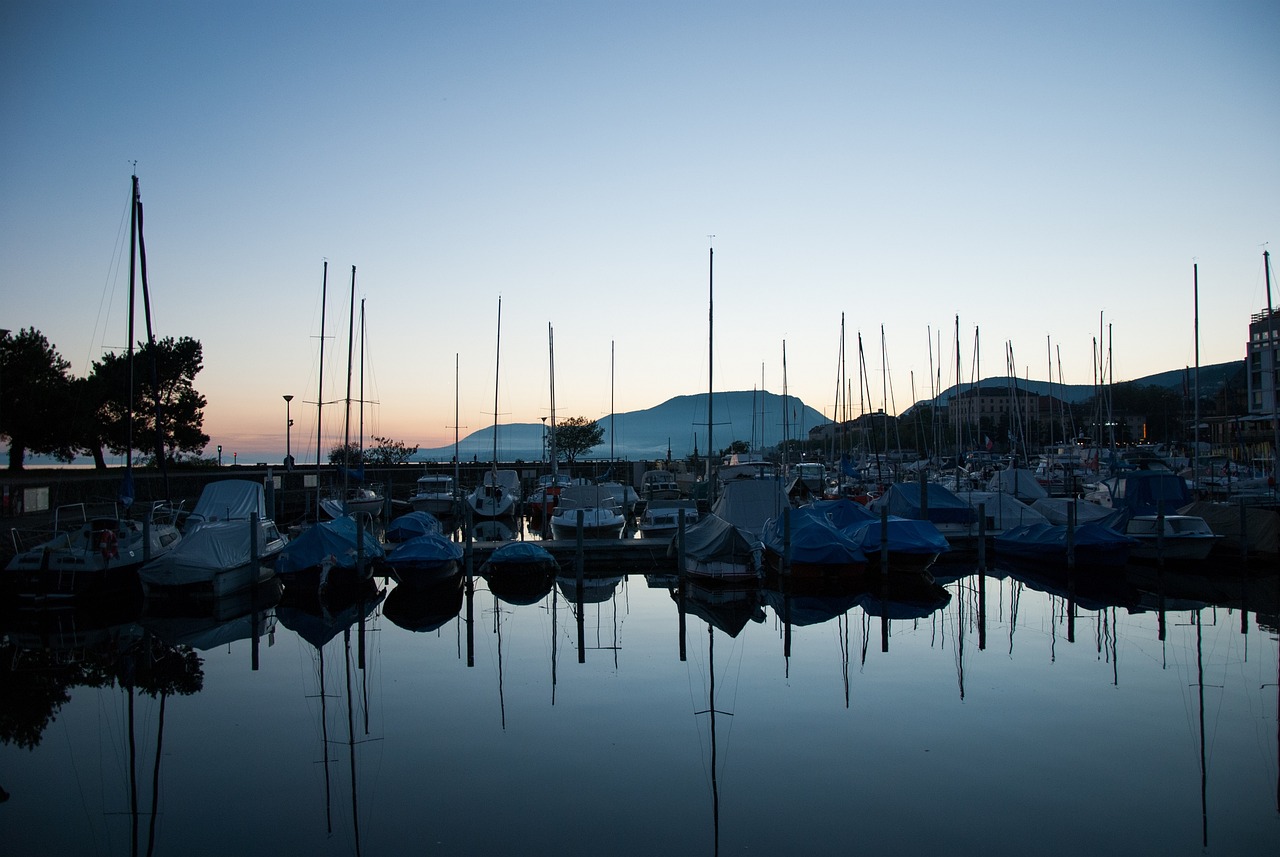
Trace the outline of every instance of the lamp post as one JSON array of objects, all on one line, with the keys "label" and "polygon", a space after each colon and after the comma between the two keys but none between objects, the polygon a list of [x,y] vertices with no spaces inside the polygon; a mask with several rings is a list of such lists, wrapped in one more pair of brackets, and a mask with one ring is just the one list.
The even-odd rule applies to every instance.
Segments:
[{"label": "lamp post", "polygon": [[293,395],[284,395],[283,398],[286,403],[286,455],[284,461],[284,465],[287,472],[291,472],[293,465],[293,459],[291,455],[291,428],[293,424],[290,414],[290,405]]},{"label": "lamp post", "polygon": [[223,448],[220,443],[217,447],[217,463],[220,468],[222,465],[222,454]]}]

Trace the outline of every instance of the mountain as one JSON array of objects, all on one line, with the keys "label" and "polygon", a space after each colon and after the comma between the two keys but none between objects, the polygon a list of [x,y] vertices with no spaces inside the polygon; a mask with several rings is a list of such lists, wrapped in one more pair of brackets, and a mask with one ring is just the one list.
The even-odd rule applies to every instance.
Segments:
[{"label": "mountain", "polygon": [[[610,426],[614,432],[612,447],[615,457],[636,460],[667,458],[668,450],[674,459],[691,455],[696,445],[700,454],[707,453],[707,394],[676,396],[652,408],[607,416],[596,420],[605,433],[601,443],[588,454],[588,458],[606,458],[610,452]],[[722,449],[735,440],[753,442],[752,447],[774,447],[783,440],[783,397],[774,393],[751,391],[714,393],[712,443]],[[498,457],[505,461],[542,459],[544,425],[540,422],[498,425]],[[826,421],[822,414],[793,397],[787,398],[790,437],[804,439],[809,429]],[[491,461],[494,447],[493,426],[461,438],[458,446],[460,460]],[[414,461],[451,461],[455,450],[452,446],[419,450]]]},{"label": "mountain", "polygon": [[[1016,379],[1006,376],[992,376],[982,380],[978,386],[985,388],[1007,389],[1014,385],[1020,391],[1052,396],[1072,404],[1079,404],[1086,401],[1096,394],[1095,385],[1065,385],[1036,380]],[[1244,360],[1199,367],[1199,384],[1201,397],[1211,397],[1217,393],[1242,370]],[[1188,368],[1163,372],[1121,383],[1130,383],[1142,386],[1154,386],[1181,392],[1185,386],[1188,391],[1193,383],[1193,369]],[[975,385],[963,384],[953,386],[942,392],[938,399],[944,404],[959,393],[969,391]],[[930,400],[923,400],[916,405],[928,404]]]},{"label": "mountain", "polygon": [[[652,408],[602,418],[597,421],[605,433],[601,443],[588,454],[587,458],[606,458],[610,452],[610,424],[614,430],[613,452],[617,457],[637,460],[666,458],[669,448],[672,458],[682,458],[692,454],[696,443],[700,454],[706,454],[706,394],[676,396]],[[751,441],[753,448],[776,446],[783,438],[782,397],[767,391],[715,392],[713,444],[722,449],[735,440]],[[542,459],[544,425],[539,422],[502,425],[498,426],[498,455],[503,461]],[[993,375],[982,380],[979,386],[1005,389],[1016,383],[1019,390],[1054,396],[1077,405],[1096,393],[1094,385],[1065,385]],[[1211,397],[1243,370],[1243,360],[1199,368],[1200,395]],[[793,397],[788,397],[790,437],[804,440],[810,428],[828,421],[820,412]],[[461,460],[489,461],[493,454],[493,428],[476,430],[458,443]],[[1145,386],[1157,386],[1180,391],[1191,384],[1192,369],[1159,373],[1127,382]],[[414,461],[452,461],[454,446],[419,450]],[[938,399],[944,402],[972,386],[967,384],[947,388]]]}]

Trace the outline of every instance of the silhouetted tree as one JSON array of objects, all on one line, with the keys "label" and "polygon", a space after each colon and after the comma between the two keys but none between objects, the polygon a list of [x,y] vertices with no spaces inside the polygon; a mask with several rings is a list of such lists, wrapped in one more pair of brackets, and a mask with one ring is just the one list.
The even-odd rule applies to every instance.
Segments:
[{"label": "silhouetted tree", "polygon": [[588,452],[603,441],[604,430],[597,422],[581,416],[566,418],[555,426],[555,442],[558,455],[562,455],[569,463],[573,463],[577,457]]},{"label": "silhouetted tree", "polygon": [[0,339],[0,436],[7,439],[9,447],[9,470],[23,470],[26,453],[49,454],[68,462],[74,457],[74,443],[69,412],[72,404],[70,366],[43,334],[33,328],[27,328],[15,334],[6,333]]}]

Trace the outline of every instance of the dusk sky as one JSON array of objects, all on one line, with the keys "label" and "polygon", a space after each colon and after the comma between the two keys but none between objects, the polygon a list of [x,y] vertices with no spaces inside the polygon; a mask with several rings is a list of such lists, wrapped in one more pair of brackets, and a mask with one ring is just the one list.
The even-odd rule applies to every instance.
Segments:
[{"label": "dusk sky", "polygon": [[[982,376],[1004,375],[1010,346],[1019,376],[1047,378],[1050,349],[1066,383],[1092,384],[1099,325],[1109,331],[1115,381],[1195,365],[1192,264],[1199,263],[1200,363],[1243,359],[1249,316],[1265,308],[1263,246],[1280,236],[1280,6],[1273,2],[538,3],[10,2],[0,5],[2,328],[37,327],[82,376],[104,351],[125,346],[129,175],[140,175],[156,335],[194,337],[204,344],[205,432],[243,461],[278,460],[284,446],[285,394],[293,395],[293,455],[314,462],[322,263],[329,261],[325,401],[344,397],[351,265],[366,309],[366,431],[428,448],[453,443],[457,354],[463,436],[493,422],[497,304],[502,297],[500,421],[535,422],[550,410],[547,323],[555,327],[556,415],[601,418],[640,409],[708,388],[708,246],[715,246],[715,389],[783,391],[783,341],[789,393],[830,415],[836,395],[841,312],[853,389],[860,332],[874,407],[900,411],[955,377],[957,315],[965,382],[972,378],[976,329]],[[326,445],[340,443],[340,422],[325,420]]]}]

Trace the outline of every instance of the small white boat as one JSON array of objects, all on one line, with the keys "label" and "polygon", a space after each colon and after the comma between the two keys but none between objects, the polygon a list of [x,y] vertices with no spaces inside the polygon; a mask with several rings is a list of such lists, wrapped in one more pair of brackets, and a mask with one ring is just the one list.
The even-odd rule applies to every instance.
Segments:
[{"label": "small white boat", "polygon": [[678,531],[681,511],[683,510],[686,528],[698,522],[699,516],[696,502],[692,500],[667,499],[650,500],[639,520],[638,528],[641,538],[660,538],[671,539]]},{"label": "small white boat", "polygon": [[83,504],[75,504],[81,522],[64,531],[72,507],[60,507],[55,513],[55,537],[14,555],[0,576],[4,590],[25,597],[74,598],[120,587],[137,586],[137,571],[145,561],[162,556],[180,542],[181,535],[175,523],[176,515],[169,504],[154,504],[143,519],[133,519],[113,511],[109,514],[86,516]]},{"label": "small white boat", "polygon": [[1141,515],[1130,518],[1126,525],[1125,534],[1140,541],[1130,552],[1131,558],[1139,560],[1198,561],[1205,559],[1223,537],[1214,533],[1204,518],[1188,515],[1163,515],[1163,529],[1159,526],[1160,518],[1155,515]]},{"label": "small white boat", "polygon": [[675,500],[680,498],[680,487],[674,473],[666,470],[657,469],[646,471],[641,478],[640,498],[647,502],[658,500]]},{"label": "small white boat", "polygon": [[561,493],[555,514],[551,518],[550,523],[553,537],[557,539],[576,539],[580,533],[583,538],[620,538],[624,529],[626,520],[620,510],[617,499],[602,486],[568,486]]},{"label": "small white boat", "polygon": [[455,504],[457,500],[452,476],[443,474],[425,474],[416,480],[416,490],[409,498],[409,502],[414,511],[427,512],[436,516],[448,516],[456,513]]},{"label": "small white boat", "polygon": [[376,517],[380,515],[385,504],[385,498],[378,492],[371,488],[357,487],[320,500],[320,507],[330,519],[337,519],[347,515],[360,513]]},{"label": "small white boat", "polygon": [[514,516],[516,502],[519,496],[520,488],[519,476],[515,470],[505,469],[494,469],[486,472],[481,484],[476,487],[465,499],[475,517],[480,518],[505,518]]}]

